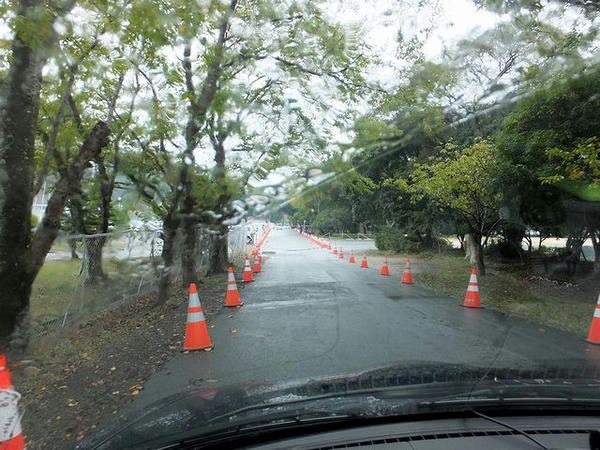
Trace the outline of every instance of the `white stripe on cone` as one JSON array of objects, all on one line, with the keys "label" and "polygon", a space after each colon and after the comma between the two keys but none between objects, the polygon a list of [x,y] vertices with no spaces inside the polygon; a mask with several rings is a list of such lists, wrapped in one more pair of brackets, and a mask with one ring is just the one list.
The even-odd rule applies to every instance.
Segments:
[{"label": "white stripe on cone", "polygon": [[200,322],[205,320],[205,317],[202,311],[198,312],[194,312],[188,313],[187,318],[187,322],[190,323]]},{"label": "white stripe on cone", "polygon": [[190,299],[189,303],[188,308],[196,307],[200,307],[201,305],[198,293],[191,293],[190,295]]},{"label": "white stripe on cone", "polygon": [[18,436],[22,433],[19,411],[17,406],[21,396],[19,393],[12,389],[2,389],[0,392],[0,443],[6,441],[10,440]]}]

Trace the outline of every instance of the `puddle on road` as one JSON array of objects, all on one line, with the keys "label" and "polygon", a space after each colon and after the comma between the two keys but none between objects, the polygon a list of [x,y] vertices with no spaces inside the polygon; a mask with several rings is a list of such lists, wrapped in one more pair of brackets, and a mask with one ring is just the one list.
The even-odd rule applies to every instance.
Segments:
[{"label": "puddle on road", "polygon": [[244,305],[249,309],[263,309],[267,310],[276,309],[280,309],[283,307],[288,307],[305,306],[311,304],[317,304],[320,306],[322,305],[335,303],[335,299],[319,298],[301,298],[303,299],[290,300],[276,301],[264,302]]}]

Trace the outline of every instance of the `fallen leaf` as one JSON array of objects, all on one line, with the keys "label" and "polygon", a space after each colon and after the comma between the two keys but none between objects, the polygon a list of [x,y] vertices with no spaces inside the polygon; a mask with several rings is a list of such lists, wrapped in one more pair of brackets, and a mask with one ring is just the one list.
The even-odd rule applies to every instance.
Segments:
[{"label": "fallen leaf", "polygon": [[137,389],[136,389],[132,391],[131,394],[133,396],[135,396],[139,394],[141,392]]},{"label": "fallen leaf", "polygon": [[232,329],[231,332],[233,334],[237,333],[237,329]]}]

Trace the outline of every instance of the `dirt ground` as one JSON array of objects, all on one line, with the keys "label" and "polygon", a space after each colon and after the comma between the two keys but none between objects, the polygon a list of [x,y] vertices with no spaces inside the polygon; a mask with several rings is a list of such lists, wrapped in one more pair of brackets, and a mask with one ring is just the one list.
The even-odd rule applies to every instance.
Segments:
[{"label": "dirt ground", "polygon": [[[28,448],[64,449],[72,447],[88,433],[115,414],[139,394],[146,379],[166,361],[182,350],[188,300],[187,290],[183,288],[174,289],[169,299],[164,305],[154,306],[153,295],[114,309],[60,335],[40,338],[30,344],[29,352],[11,368],[14,385],[22,396],[20,404],[24,413],[22,424]],[[205,278],[198,288],[209,327],[212,317],[221,310],[226,290],[226,274]]]}]

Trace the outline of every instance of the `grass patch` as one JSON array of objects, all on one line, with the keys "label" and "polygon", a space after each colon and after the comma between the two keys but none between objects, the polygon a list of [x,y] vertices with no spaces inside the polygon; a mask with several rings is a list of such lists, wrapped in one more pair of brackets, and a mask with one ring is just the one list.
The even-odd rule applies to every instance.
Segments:
[{"label": "grass patch", "polygon": [[68,302],[73,299],[80,281],[77,276],[81,266],[81,262],[77,260],[60,260],[58,261],[46,261],[39,273],[33,285],[31,299],[31,314],[32,320],[45,319],[47,320],[61,316]]},{"label": "grass patch", "polygon": [[134,294],[139,285],[140,280],[144,283],[151,282],[154,275],[149,258],[139,258],[126,260],[108,259],[103,260],[103,268],[106,278],[94,284],[86,286],[82,289],[81,260],[66,260],[46,261],[39,273],[33,285],[31,299],[31,318],[33,322],[42,322],[58,318],[63,316],[67,307],[72,311],[79,309],[92,311],[121,298],[126,295]]}]

